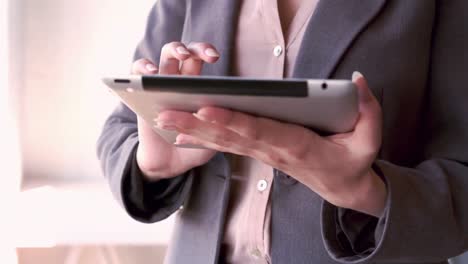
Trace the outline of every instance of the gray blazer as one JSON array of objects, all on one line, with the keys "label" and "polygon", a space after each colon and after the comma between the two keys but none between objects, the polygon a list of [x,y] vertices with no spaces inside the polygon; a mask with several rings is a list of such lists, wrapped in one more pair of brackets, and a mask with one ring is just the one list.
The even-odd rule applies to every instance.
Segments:
[{"label": "gray blazer", "polygon": [[[329,204],[305,186],[278,170],[274,170],[275,178],[272,193],[271,252],[273,263],[445,263],[447,258],[457,255],[468,249],[468,1],[463,0],[323,0],[319,4],[307,28],[295,66],[294,77],[319,78],[349,78],[354,70],[360,70],[368,79],[371,87],[382,106],[384,115],[383,144],[373,167],[385,181],[389,192],[385,214],[379,219]],[[105,174],[115,195],[130,215],[137,220],[149,223],[157,222],[177,212],[176,227],[167,259],[168,263],[222,263],[221,241],[229,191],[230,168],[224,155],[220,153],[205,165],[194,169],[173,179],[156,182],[145,181],[135,162],[135,150],[138,143],[136,115],[120,104],[106,122],[98,144],[98,153]],[[208,42],[214,44],[223,55],[217,64],[204,66],[203,75],[229,75],[239,0],[159,0],[149,16],[146,34],[136,51],[135,58],[147,58],[158,62],[162,45],[175,40]]]}]

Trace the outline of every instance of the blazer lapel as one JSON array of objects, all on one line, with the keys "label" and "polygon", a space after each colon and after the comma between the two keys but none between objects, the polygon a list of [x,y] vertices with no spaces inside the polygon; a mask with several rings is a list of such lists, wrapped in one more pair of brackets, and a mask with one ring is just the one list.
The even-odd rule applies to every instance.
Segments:
[{"label": "blazer lapel", "polygon": [[[220,59],[214,64],[204,64],[202,71],[202,75],[226,76],[231,74],[232,55],[233,57],[235,31],[237,27],[237,21],[240,4],[240,0],[206,0],[202,1],[189,1],[187,20],[185,24],[183,42],[206,42],[212,44],[217,48],[221,55]],[[221,200],[217,201],[213,201],[213,203],[219,203],[218,212],[212,212],[212,214],[206,217],[216,218],[210,222],[216,223],[203,231],[208,233],[216,231],[217,239],[213,240],[208,239],[203,243],[192,245],[197,253],[197,256],[203,256],[207,263],[218,263],[219,254],[223,236],[223,230],[225,218],[224,214],[228,204],[230,176],[230,172],[225,172],[226,177],[224,186],[224,190],[221,191],[223,196]],[[187,259],[187,263],[193,262],[193,260]]]},{"label": "blazer lapel", "polygon": [[232,57],[235,43],[234,39],[240,5],[240,0],[208,0],[204,1],[195,1],[189,5],[190,19],[188,24],[190,37],[190,41],[199,41],[211,43],[216,47],[221,54],[220,59],[214,64],[205,64],[203,68],[202,75],[230,75],[231,71]]},{"label": "blazer lapel", "polygon": [[293,77],[302,78],[330,78],[334,70],[342,57],[348,48],[359,34],[380,12],[387,0],[321,0],[316,9],[308,24],[294,68]]}]

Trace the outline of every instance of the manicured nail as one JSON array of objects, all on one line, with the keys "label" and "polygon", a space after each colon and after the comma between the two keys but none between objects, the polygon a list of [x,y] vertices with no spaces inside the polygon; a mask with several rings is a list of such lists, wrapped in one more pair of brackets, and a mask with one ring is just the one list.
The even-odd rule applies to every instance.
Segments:
[{"label": "manicured nail", "polygon": [[215,50],[211,48],[207,48],[205,51],[205,53],[207,56],[214,57],[220,57],[220,54]]},{"label": "manicured nail", "polygon": [[206,118],[205,118],[197,113],[193,113],[192,115],[196,117],[198,119],[202,121],[207,121]]},{"label": "manicured nail", "polygon": [[363,75],[358,71],[354,71],[352,75],[352,80],[355,81],[359,78],[363,77]]},{"label": "manicured nail", "polygon": [[175,124],[173,122],[169,121],[162,121],[155,119],[157,120],[154,120],[157,125],[158,128],[165,130],[169,130],[174,131],[172,130],[177,130],[177,128]]},{"label": "manicured nail", "polygon": [[158,128],[169,131],[176,131],[177,129],[177,127],[172,125],[162,124],[158,124]]},{"label": "manicured nail", "polygon": [[176,48],[176,50],[179,54],[186,55],[190,55],[190,52],[184,47],[180,46]]},{"label": "manicured nail", "polygon": [[195,113],[193,113],[193,117],[194,116],[198,119],[205,122],[209,122],[215,124],[217,124],[217,121],[215,120],[210,120],[205,117],[200,115],[201,114]]},{"label": "manicured nail", "polygon": [[183,138],[177,137],[175,142],[173,143],[176,145],[184,145],[189,143],[188,141]]},{"label": "manicured nail", "polygon": [[155,65],[148,63],[149,64],[145,64],[147,65],[145,66],[147,70],[151,72],[156,71],[157,71],[157,67]]}]

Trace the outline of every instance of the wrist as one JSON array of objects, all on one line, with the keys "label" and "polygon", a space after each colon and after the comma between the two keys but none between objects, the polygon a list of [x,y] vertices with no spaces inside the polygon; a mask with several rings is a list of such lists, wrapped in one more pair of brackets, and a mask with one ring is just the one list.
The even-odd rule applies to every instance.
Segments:
[{"label": "wrist", "polygon": [[146,162],[147,157],[144,156],[144,151],[138,145],[136,153],[136,162],[138,167],[144,178],[150,181],[155,181],[165,178],[163,177],[164,173],[164,168],[160,167],[152,166],[147,166],[148,162]]},{"label": "wrist", "polygon": [[362,178],[357,186],[354,190],[352,194],[353,198],[348,200],[344,207],[350,209],[371,215],[380,218],[384,211],[387,198],[387,189],[385,184],[381,178],[377,175],[373,169],[369,169]]}]

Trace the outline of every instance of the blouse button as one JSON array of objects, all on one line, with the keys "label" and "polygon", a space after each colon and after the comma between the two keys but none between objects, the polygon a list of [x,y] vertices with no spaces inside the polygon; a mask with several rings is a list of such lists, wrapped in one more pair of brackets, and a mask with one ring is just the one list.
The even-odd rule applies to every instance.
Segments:
[{"label": "blouse button", "polygon": [[255,249],[251,251],[251,256],[255,259],[260,259],[262,257],[262,253],[259,251],[261,250]]},{"label": "blouse button", "polygon": [[279,45],[278,45],[274,48],[273,53],[275,57],[279,57],[282,53],[283,52],[283,48]]},{"label": "blouse button", "polygon": [[268,186],[268,182],[265,180],[260,180],[259,182],[258,180],[257,186],[257,190],[261,192],[265,191],[266,190]]}]

